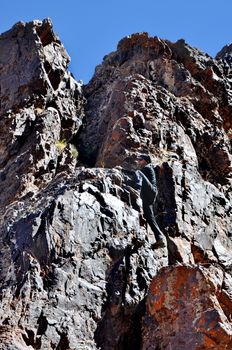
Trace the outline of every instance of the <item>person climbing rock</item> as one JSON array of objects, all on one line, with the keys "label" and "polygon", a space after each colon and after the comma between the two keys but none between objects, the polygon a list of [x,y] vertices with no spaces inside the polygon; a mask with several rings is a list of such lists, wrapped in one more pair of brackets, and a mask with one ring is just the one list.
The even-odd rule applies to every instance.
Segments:
[{"label": "person climbing rock", "polygon": [[137,176],[137,187],[141,186],[140,187],[140,195],[142,200],[144,217],[154,233],[156,239],[156,243],[154,244],[154,248],[160,248],[166,246],[166,238],[160,229],[157,223],[155,218],[153,206],[156,199],[157,193],[157,189],[156,176],[155,171],[152,165],[150,156],[146,154],[141,154],[137,159],[137,163],[140,170],[136,170]]}]

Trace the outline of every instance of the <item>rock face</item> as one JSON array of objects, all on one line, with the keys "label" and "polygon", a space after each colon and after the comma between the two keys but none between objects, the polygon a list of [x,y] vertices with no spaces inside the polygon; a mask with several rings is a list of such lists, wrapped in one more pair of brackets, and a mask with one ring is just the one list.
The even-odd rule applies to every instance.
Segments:
[{"label": "rock face", "polygon": [[[119,43],[117,51],[105,57],[89,84],[84,87],[73,78],[67,70],[69,59],[49,20],[16,24],[9,32],[2,34],[0,42],[0,122],[1,126],[0,153],[1,209],[0,260],[0,349],[115,350],[145,349],[176,350],[230,349],[232,330],[232,239],[232,216],[231,159],[232,119],[231,46],[226,46],[214,59],[196,49],[189,47],[183,40],[173,43],[142,33],[125,38]],[[139,193],[131,188],[137,155],[149,152],[155,165],[159,190],[155,208],[158,222],[167,239],[167,247],[153,250],[154,236],[142,217],[142,206]]]},{"label": "rock face", "polygon": [[223,269],[218,266],[208,264],[203,266],[177,266],[166,267],[161,270],[153,280],[151,284],[147,301],[148,309],[148,314],[144,323],[144,339],[142,349],[166,349],[170,348],[177,349],[224,349],[231,348],[232,344],[232,333],[231,316],[232,308],[231,298],[223,287],[224,282]]},{"label": "rock face", "polygon": [[[75,81],[67,70],[69,58],[58,37],[54,34],[49,19],[42,22],[36,21],[27,24],[21,23],[16,24],[10,31],[2,34],[0,42],[0,93],[1,97],[0,116],[1,143],[0,148],[0,169],[1,192],[0,205],[3,207],[23,194],[39,189],[48,182],[61,170],[63,165],[70,167],[76,165],[68,146],[68,142],[79,128],[83,113],[82,109],[83,101],[81,85]],[[60,152],[60,141],[65,140],[66,148],[65,152]]]}]

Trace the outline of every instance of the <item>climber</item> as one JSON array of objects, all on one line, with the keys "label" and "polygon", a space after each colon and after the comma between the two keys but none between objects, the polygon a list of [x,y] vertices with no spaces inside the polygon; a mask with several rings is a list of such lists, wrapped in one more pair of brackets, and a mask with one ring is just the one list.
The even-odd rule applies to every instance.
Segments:
[{"label": "climber", "polygon": [[160,229],[156,221],[153,208],[155,200],[157,195],[157,191],[156,176],[155,171],[152,165],[150,156],[146,154],[141,154],[137,159],[137,163],[140,170],[136,170],[137,178],[137,185],[136,183],[137,189],[140,185],[140,196],[142,200],[144,217],[154,233],[156,239],[156,243],[154,244],[154,248],[160,248],[166,246],[166,238]]}]

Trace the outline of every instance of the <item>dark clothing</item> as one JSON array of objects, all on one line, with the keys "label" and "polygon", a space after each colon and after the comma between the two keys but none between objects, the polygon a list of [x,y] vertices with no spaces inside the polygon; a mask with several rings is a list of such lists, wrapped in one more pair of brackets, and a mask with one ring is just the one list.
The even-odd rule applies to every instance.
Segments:
[{"label": "dark clothing", "polygon": [[163,234],[158,225],[155,218],[153,206],[157,195],[157,189],[156,176],[155,171],[152,165],[153,164],[148,164],[138,172],[142,180],[141,183],[141,189],[140,193],[143,204],[143,207],[144,217],[148,223],[154,233],[155,237],[157,241],[163,236]]},{"label": "dark clothing", "polygon": [[143,209],[144,217],[151,228],[154,234],[157,241],[159,241],[159,240],[163,234],[158,225],[155,218],[153,207],[154,203],[150,204],[150,205],[143,201]]},{"label": "dark clothing", "polygon": [[138,172],[138,174],[141,180],[141,189],[140,194],[143,201],[144,203],[144,201],[148,204],[154,203],[157,194],[156,175],[153,166],[150,164],[148,164]]},{"label": "dark clothing", "polygon": [[141,171],[147,178],[150,182],[153,187],[157,189],[156,176],[155,171],[152,165],[153,164],[149,164],[147,165],[141,169]]}]

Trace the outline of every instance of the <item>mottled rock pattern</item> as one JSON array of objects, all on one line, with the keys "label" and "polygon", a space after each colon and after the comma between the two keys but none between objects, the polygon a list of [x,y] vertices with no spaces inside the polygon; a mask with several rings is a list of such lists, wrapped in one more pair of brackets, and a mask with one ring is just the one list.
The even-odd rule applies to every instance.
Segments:
[{"label": "mottled rock pattern", "polygon": [[[230,321],[232,313],[232,302],[226,291],[223,289],[224,281],[224,274],[223,269],[218,266],[208,264],[203,266],[185,265],[166,267],[162,269],[153,280],[150,288],[147,300],[148,314],[144,321],[144,336],[142,349],[166,349],[170,348],[182,350],[187,349],[191,350],[194,349],[216,349],[220,350],[231,348],[232,344],[232,325]],[[223,302],[225,299],[227,303]]]},{"label": "mottled rock pattern", "polygon": [[[130,207],[128,194],[114,182],[123,179],[118,170],[80,170],[71,175],[62,174],[43,191],[33,197],[11,206],[5,216],[4,226],[2,226],[2,256],[1,277],[4,281],[2,285],[2,296],[5,301],[1,314],[1,323],[10,329],[14,328],[22,337],[27,345],[34,348],[49,349],[55,348],[60,349],[76,349],[95,348],[95,342],[107,349],[117,346],[126,346],[129,332],[133,333],[129,319],[144,299],[151,277],[163,266],[167,265],[168,260],[166,248],[160,251],[151,251],[151,243],[155,241],[152,236],[148,238],[144,228],[139,228],[139,212]],[[66,340],[66,347],[59,347],[59,342]],[[101,318],[105,311],[107,320]],[[104,345],[102,338],[104,328]],[[114,193],[117,187],[118,194]]]},{"label": "mottled rock pattern", "polygon": [[[68,143],[80,127],[83,114],[83,99],[81,84],[76,82],[66,68],[70,59],[59,39],[53,32],[51,23],[48,19],[42,22],[36,21],[25,24],[21,22],[17,23],[11,30],[1,35],[0,46],[0,133],[1,140],[0,151],[0,183],[1,189],[0,208],[29,192],[38,190],[52,179],[63,167],[75,167],[75,160],[72,156]],[[61,154],[59,144],[62,139],[68,145]]]},{"label": "mottled rock pattern", "polygon": [[[83,88],[67,71],[69,58],[59,39],[54,33],[50,20],[16,24],[9,32],[2,34],[0,42],[0,93],[1,97],[0,118],[0,179],[1,183],[0,270],[0,349],[117,350],[162,349],[225,349],[231,347],[232,283],[231,238],[232,234],[231,161],[231,46],[226,46],[214,59],[196,49],[191,48],[182,39],[176,43],[150,37],[145,33],[135,34],[120,41],[117,51],[105,57],[89,84]],[[144,152],[150,152],[156,169],[159,191],[155,211],[160,226],[167,238],[167,248],[153,250],[154,236],[143,220],[139,193],[130,187],[136,156]],[[78,162],[72,148],[73,143],[78,146],[79,156]]]},{"label": "mottled rock pattern", "polygon": [[[148,36],[145,32],[122,39],[118,45],[117,51],[105,57],[102,65],[98,66],[94,76],[85,89],[87,98],[86,113],[86,125],[80,137],[80,152],[89,165],[94,164],[111,168],[119,164],[128,169],[134,169],[136,165],[136,155],[149,151],[156,166],[159,188],[158,201],[156,211],[160,225],[168,239],[168,250],[169,264],[181,263],[186,264],[219,264],[230,277],[232,263],[231,250],[231,208],[232,204],[231,187],[231,92],[231,46],[225,46],[215,59],[202,52],[187,45],[183,39],[175,43]],[[166,333],[161,333],[152,348],[167,349],[171,346],[176,349],[182,347],[180,337],[172,341],[172,322]],[[150,327],[146,339],[154,339],[156,332],[155,327]],[[218,346],[222,349],[229,340],[230,333]],[[177,323],[186,323],[181,313],[177,318]],[[165,329],[165,319],[159,319],[161,329]],[[185,326],[191,328],[192,319]],[[231,322],[227,315],[225,324]],[[153,343],[148,341],[148,348]],[[190,288],[195,288],[194,282]],[[165,278],[172,278],[167,274]],[[186,301],[182,295],[184,305]],[[166,323],[169,318],[167,314]]]}]

